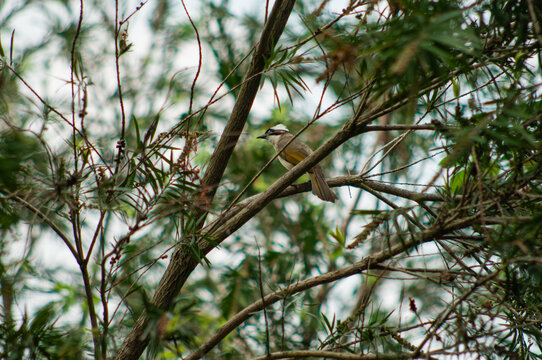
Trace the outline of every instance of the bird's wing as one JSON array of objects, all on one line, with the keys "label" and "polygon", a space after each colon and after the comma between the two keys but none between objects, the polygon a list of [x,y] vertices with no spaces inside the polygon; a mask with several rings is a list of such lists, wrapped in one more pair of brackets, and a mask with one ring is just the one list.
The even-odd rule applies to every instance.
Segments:
[{"label": "bird's wing", "polygon": [[[282,159],[291,164],[296,165],[310,155],[310,150],[307,145],[301,143],[296,139],[285,148],[279,155]],[[278,142],[277,147],[279,149],[283,147],[291,138],[286,138],[283,140]]]}]

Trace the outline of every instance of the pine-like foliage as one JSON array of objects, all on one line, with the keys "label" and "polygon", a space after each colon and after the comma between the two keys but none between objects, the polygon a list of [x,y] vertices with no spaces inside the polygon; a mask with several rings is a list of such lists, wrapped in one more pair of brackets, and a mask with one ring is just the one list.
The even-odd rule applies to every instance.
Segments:
[{"label": "pine-like foliage", "polygon": [[[0,1],[0,359],[240,359],[324,358],[345,359],[542,359],[542,4],[535,0],[396,0],[308,1],[101,1]],[[288,172],[275,160],[272,146],[256,137],[280,122],[316,151],[303,163]],[[306,171],[319,162],[340,201],[328,205],[311,195]]]}]

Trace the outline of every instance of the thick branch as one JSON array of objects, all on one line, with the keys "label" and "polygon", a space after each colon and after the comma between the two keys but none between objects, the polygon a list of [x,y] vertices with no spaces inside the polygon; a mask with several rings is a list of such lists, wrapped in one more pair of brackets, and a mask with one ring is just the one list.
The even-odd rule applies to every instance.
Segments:
[{"label": "thick branch", "polygon": [[471,225],[479,215],[475,215],[467,218],[462,219],[442,225],[436,224],[431,228],[421,232],[414,238],[401,242],[349,266],[324,274],[307,279],[293,284],[284,289],[276,291],[270,294],[246,307],[238,313],[221,327],[217,331],[213,336],[206,341],[194,352],[188,355],[184,360],[193,360],[198,359],[208,352],[231,332],[255,314],[274,303],[282,300],[286,297],[306,290],[321,285],[333,282],[362,272],[370,269],[374,269],[378,268],[378,264],[388,260],[399,254],[406,252],[413,247],[428,242],[432,241],[445,234]]},{"label": "thick branch", "polygon": [[207,196],[211,201],[214,196],[217,187],[223,175],[231,155],[242,132],[260,85],[261,76],[265,65],[265,59],[270,57],[273,47],[277,42],[282,33],[293,7],[295,0],[277,0],[270,15],[268,22],[262,33],[259,44],[257,46],[247,73],[244,78],[242,86],[237,97],[237,100],[216,148],[211,157],[202,183],[209,188]]},{"label": "thick branch", "polygon": [[214,243],[218,243],[238,229],[254,216],[293,182],[338,147],[352,137],[360,133],[346,125],[309,156],[286,173],[261,194],[251,197],[251,201],[244,201],[228,211],[221,216],[204,231],[205,236],[201,238],[199,242],[200,248],[205,253],[211,250],[214,245],[207,241],[203,238],[212,238]]},{"label": "thick branch", "polygon": [[[230,157],[246,122],[260,84],[261,74],[265,65],[265,59],[269,57],[285,26],[296,0],[277,0],[274,5],[255,51],[232,112],[223,133],[211,158],[202,183],[204,189],[208,189],[206,196],[211,203],[217,187],[223,175]],[[172,255],[170,262],[154,294],[152,301],[153,306],[164,311],[168,310],[186,280],[198,263],[191,249],[185,243],[190,241],[186,233],[182,243],[177,247]],[[148,314],[143,313],[138,319],[115,358],[117,360],[130,360],[139,358],[149,342],[149,327],[151,322]],[[196,231],[204,222],[206,213],[197,211],[193,216],[197,219]]]},{"label": "thick branch", "polygon": [[[262,193],[252,198],[251,202],[242,202],[245,206],[236,205],[220,216],[199,234],[195,231],[191,234],[184,234],[183,240],[176,249],[152,299],[152,303],[157,309],[167,310],[189,276],[200,261],[193,253],[199,251],[199,257],[202,258],[217,245],[247,222],[298,178],[350,138],[366,132],[367,123],[406,104],[408,99],[391,99],[375,109],[365,112],[364,100],[356,113],[340,130],[313,153],[289,171]],[[253,59],[243,87],[239,93],[237,102],[215,151],[212,156],[202,184],[209,187],[207,198],[212,199],[245,123],[251,106],[259,85],[260,72],[255,70],[261,63],[266,52],[261,49],[266,49],[263,44],[270,46],[275,43],[266,38],[261,40],[254,58],[258,54],[263,57],[259,60]],[[149,336],[143,337],[143,333],[149,334],[150,318],[145,313],[140,316],[115,359],[135,359],[142,353],[149,341]],[[286,9],[292,10],[293,0],[276,1],[263,34],[280,34],[284,26],[274,25],[273,21],[287,21]],[[419,92],[420,96],[442,85],[442,79],[436,79],[433,83]],[[201,212],[195,216],[199,223],[196,229],[203,224],[206,214]]]},{"label": "thick branch", "polygon": [[[405,104],[408,99],[399,100],[393,97],[381,106],[363,113],[364,104],[362,103],[352,118],[348,120],[340,130],[309,156],[289,171],[262,193],[252,197],[253,201],[244,201],[223,214],[204,231],[204,236],[198,240],[199,249],[205,254],[211,250],[215,245],[220,243],[223,239],[237,230],[255,215],[305,172],[316,164],[349,139],[368,131],[368,124],[379,117],[399,108]],[[418,96],[425,94],[442,85],[442,81],[435,79],[432,84],[419,91]],[[212,244],[204,238],[213,238]]]}]

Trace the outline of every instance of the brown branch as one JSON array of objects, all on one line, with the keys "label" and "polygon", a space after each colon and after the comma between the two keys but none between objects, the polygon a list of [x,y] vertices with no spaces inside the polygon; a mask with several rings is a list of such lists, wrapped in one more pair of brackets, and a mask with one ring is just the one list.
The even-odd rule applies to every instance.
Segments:
[{"label": "brown branch", "polygon": [[[365,132],[368,123],[381,116],[403,106],[407,101],[391,97],[386,103],[365,113],[363,112],[365,101],[361,103],[355,115],[331,138],[305,159],[285,174],[264,192],[250,198],[250,201],[244,201],[222,214],[202,231],[200,235],[186,234],[176,250],[172,254],[170,262],[157,288],[151,303],[157,308],[165,310],[169,309],[173,300],[177,295],[184,283],[203,257],[217,245],[247,222],[299,177],[341,145],[351,138]],[[227,126],[212,157],[203,183],[208,187],[214,184],[207,194],[208,199],[212,199],[216,190],[217,185],[225,169],[228,160],[239,136],[233,129],[241,131],[245,121],[232,115],[228,124],[235,123],[236,125]],[[149,336],[143,338],[142,334],[149,333],[150,320],[145,312],[138,319],[115,358],[116,360],[137,358],[143,351],[149,342]],[[431,85],[418,92],[420,96],[442,85],[443,81],[434,80]],[[239,102],[243,103],[248,115],[252,100],[247,103],[240,99],[244,98],[239,94]],[[277,15],[273,15],[277,8],[283,6],[277,2],[274,6],[268,26]],[[204,222],[206,214],[201,213],[196,216],[199,222],[198,228]],[[194,257],[194,251],[198,251],[200,259]],[[227,154],[219,154],[219,147]]]},{"label": "brown branch", "polygon": [[404,352],[400,353],[380,354],[361,354],[341,353],[328,351],[306,350],[299,351],[289,351],[277,352],[264,356],[253,359],[257,360],[296,358],[296,359],[303,358],[320,358],[346,360],[377,360],[381,359],[384,360],[388,359],[393,360],[410,359],[414,359],[418,358],[423,359],[429,358],[425,356],[414,356],[413,354]]},{"label": "brown branch", "polygon": [[118,0],[115,0],[115,29],[114,33],[115,51],[115,65],[117,88],[120,108],[121,114],[121,129],[120,138],[117,143],[117,152],[116,163],[114,173],[117,174],[120,169],[123,154],[125,147],[125,139],[126,119],[125,108],[123,99],[122,82],[121,83],[120,57],[122,54],[119,50],[119,45],[121,26],[122,26],[119,21],[119,7]]},{"label": "brown branch", "polygon": [[378,264],[388,260],[395,256],[423,243],[430,242],[447,233],[469,226],[477,219],[478,215],[473,216],[450,222],[446,224],[436,224],[427,230],[420,232],[418,236],[398,243],[386,249],[364,259],[356,263],[334,271],[307,279],[293,284],[284,289],[276,291],[256,301],[243,309],[217,330],[215,334],[207,340],[194,352],[183,359],[187,360],[192,360],[199,359],[209,351],[231,332],[244,322],[267,306],[282,300],[287,296],[295,294],[320,285],[327,284],[354,275],[356,275],[366,270],[378,268]]},{"label": "brown branch", "polygon": [[[294,181],[333,151],[351,138],[366,132],[367,124],[381,116],[394,110],[406,104],[406,99],[401,100],[393,97],[379,107],[363,113],[365,100],[360,105],[357,111],[333,137],[328,140],[309,156],[281,177],[265,191],[242,202],[223,213],[203,231],[203,236],[197,242],[201,253],[206,254],[227,237],[233,233],[248,221],[284,190]],[[441,86],[443,81],[434,80],[431,84],[419,92],[418,97]],[[214,240],[212,242],[206,241],[210,238]]]},{"label": "brown branch", "polygon": [[[274,199],[289,185],[326,156],[357,133],[353,131],[346,125],[309,156],[285,174],[274,183],[265,191],[246,200],[240,203],[224,213],[204,231],[205,237],[210,237],[215,240],[212,242],[220,241],[234,232],[249,220]],[[200,239],[199,244],[200,248],[205,253],[211,250],[213,246],[210,242]]]},{"label": "brown branch", "polygon": [[141,1],[134,11],[118,23],[121,27],[127,22],[128,22],[131,17],[132,17],[144,7],[148,2],[148,0],[144,0],[146,1]]},{"label": "brown branch", "polygon": [[268,320],[267,307],[265,304],[262,275],[261,262],[261,257],[259,245],[257,245],[258,247],[258,282],[260,294],[262,300],[264,305],[263,306],[265,322],[266,336],[266,353],[269,357],[270,351],[270,338],[269,325]]},{"label": "brown branch", "polygon": [[[198,65],[196,73],[191,86],[189,100],[189,105],[188,114],[192,114],[193,101],[194,99],[195,87],[201,71],[202,65],[202,49],[201,42],[198,30],[192,19],[188,10],[185,4],[184,0],[181,0],[181,3],[185,12],[194,31],[196,36],[198,47]],[[190,121],[190,117],[186,126],[187,136],[188,137],[190,127],[189,123]]]},{"label": "brown branch", "polygon": [[[272,185],[263,193],[258,194],[244,200],[235,206],[230,210],[224,213],[213,223],[205,230],[206,237],[213,237],[215,243],[220,242],[227,236],[231,234],[235,231],[276,197],[283,197],[310,190],[310,183],[297,184],[288,186],[288,184],[294,181],[309,168],[319,161],[323,153],[327,153],[327,148],[333,146],[337,140],[342,143],[340,139],[347,135],[339,135],[340,132],[336,134],[338,139],[332,138],[303,161],[284,175]],[[382,192],[412,200],[417,202],[430,201],[443,201],[443,198],[437,194],[429,194],[413,192],[366,179],[359,175],[340,177],[328,180],[328,184],[333,187],[349,185],[365,189],[371,189],[377,192]],[[200,243],[200,247],[205,254],[212,249],[213,245],[203,240]],[[213,233],[213,229],[217,230]]]},{"label": "brown branch", "polygon": [[[346,176],[342,176],[326,180],[330,187],[351,186],[363,189],[363,188],[367,187],[378,192],[382,192],[418,202],[423,201],[444,201],[444,199],[441,195],[432,193],[420,193],[403,189],[376,181],[368,180],[363,176],[359,175],[350,175]],[[287,197],[298,193],[310,191],[311,189],[311,185],[309,181],[304,183],[291,185],[281,192],[278,197]]]},{"label": "brown branch", "polygon": [[239,93],[234,107],[219,141],[209,161],[208,167],[202,183],[210,189],[206,196],[209,200],[213,199],[217,187],[223,175],[232,153],[245,125],[254,100],[260,86],[261,74],[265,66],[265,59],[270,56],[274,46],[282,33],[293,7],[295,0],[284,0],[275,2],[267,23],[260,38],[260,41],[255,51],[250,65]]},{"label": "brown branch", "polygon": [[[244,126],[259,88],[262,72],[265,66],[265,59],[269,57],[285,26],[296,0],[277,0],[272,9],[257,46],[230,117],[214,152],[209,161],[208,167],[202,182],[202,188],[207,191],[206,196],[210,204]],[[184,234],[183,240],[172,254],[170,262],[162,278],[152,299],[153,306],[164,311],[170,308],[173,300],[190,274],[200,261],[195,257],[186,242],[190,242],[190,234]],[[116,360],[135,359],[139,357],[146,347],[150,340],[148,335],[150,322],[149,314],[143,313],[139,318],[126,338],[115,358]],[[197,222],[195,232],[203,225],[207,213],[199,209],[193,216]],[[206,252],[202,252],[203,256]]]},{"label": "brown branch", "polygon": [[[195,217],[197,224],[191,233],[185,232],[181,241],[173,253],[169,264],[159,284],[151,302],[154,308],[165,310],[170,308],[173,300],[201,259],[210,251],[252,218],[271,201],[274,199],[294,181],[337,148],[351,138],[365,132],[368,124],[377,118],[398,109],[409,101],[400,94],[373,109],[366,111],[366,105],[371,99],[363,99],[354,116],[331,138],[305,159],[285,174],[264,192],[244,201],[221,214],[203,230],[199,230],[205,220],[207,213],[203,211],[196,212]],[[211,158],[202,184],[209,202],[211,202],[245,123],[260,83],[261,71],[255,71],[260,65],[263,70],[266,45],[275,44],[286,22],[293,5],[293,0],[283,0],[275,3],[268,21],[263,31],[260,43],[255,51],[251,64],[231,115],[224,131]],[[149,342],[149,334],[154,333],[149,327],[152,319],[144,312],[136,322],[121,348],[115,359],[119,360],[138,358]],[[418,92],[419,97],[443,85],[448,79],[436,78],[426,87]],[[273,34],[275,41],[268,40]],[[274,24],[280,20],[281,24]]]},{"label": "brown branch", "polygon": [[72,98],[71,101],[72,119],[73,127],[72,131],[73,141],[74,164],[75,172],[79,171],[78,170],[77,142],[76,140],[75,109],[75,86],[74,82],[75,62],[76,45],[80,34],[82,25],[83,17],[83,0],[80,0],[80,11],[79,18],[75,34],[72,42],[71,51],[70,76],[71,94]]},{"label": "brown branch", "polygon": [[409,124],[391,124],[389,125],[375,125],[367,126],[365,130],[365,132],[377,131],[382,131],[403,130],[435,130],[435,126],[431,124],[407,125]]}]

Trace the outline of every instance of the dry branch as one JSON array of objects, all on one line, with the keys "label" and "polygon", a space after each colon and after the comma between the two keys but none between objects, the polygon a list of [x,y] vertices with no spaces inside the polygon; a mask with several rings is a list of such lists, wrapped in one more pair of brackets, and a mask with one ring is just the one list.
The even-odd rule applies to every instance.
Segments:
[{"label": "dry branch", "polygon": [[[296,0],[276,0],[259,42],[253,55],[252,60],[238,95],[237,100],[223,133],[211,158],[203,180],[202,188],[208,190],[206,197],[211,203],[219,183],[247,119],[260,84],[261,73],[264,69],[266,57],[269,57],[285,26]],[[181,244],[175,251],[152,299],[153,306],[164,311],[169,309],[175,297],[190,274],[199,262],[185,244]],[[142,336],[149,333],[148,329],[151,322],[148,314],[143,312],[126,338],[124,343],[115,357],[116,360],[129,359],[135,359],[140,356],[150,341],[149,336]],[[199,221],[196,229],[203,225],[206,215],[204,211],[198,210],[192,215]],[[184,241],[189,242],[191,236],[185,234]]]}]

